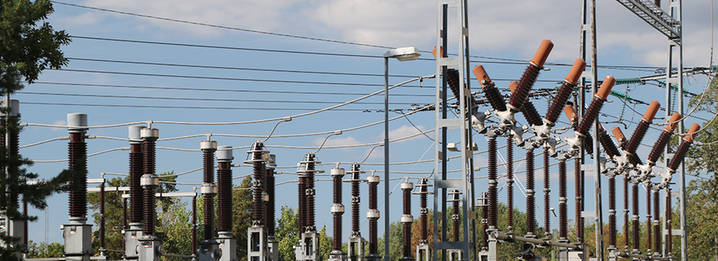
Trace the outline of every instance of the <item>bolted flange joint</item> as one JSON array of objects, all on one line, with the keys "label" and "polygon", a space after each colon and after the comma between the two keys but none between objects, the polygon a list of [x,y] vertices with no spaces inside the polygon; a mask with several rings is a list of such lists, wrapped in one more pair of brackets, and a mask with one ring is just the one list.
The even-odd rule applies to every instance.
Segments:
[{"label": "bolted flange joint", "polygon": [[140,131],[140,135],[143,140],[155,140],[159,138],[159,130],[154,128],[142,128]]},{"label": "bolted flange joint", "polygon": [[225,145],[223,146],[219,146],[217,147],[216,158],[218,162],[230,162],[234,159],[233,154],[232,146],[229,146]]},{"label": "bolted flange joint", "polygon": [[334,215],[340,215],[344,213],[345,211],[345,209],[344,205],[337,203],[333,204],[332,205],[330,208],[330,212]]},{"label": "bolted flange joint", "polygon": [[217,193],[217,186],[213,183],[204,183],[200,188],[200,192],[202,196],[208,197],[215,196]]},{"label": "bolted flange joint", "polygon": [[345,176],[345,169],[343,168],[332,168],[330,171],[331,176],[334,177],[341,177]]},{"label": "bolted flange joint", "polygon": [[380,212],[376,209],[369,209],[367,212],[367,219],[372,220],[378,220],[380,217]]},{"label": "bolted flange joint", "polygon": [[400,218],[401,223],[412,223],[413,221],[413,216],[409,214],[404,214],[403,216],[402,214],[401,220]]},{"label": "bolted flange joint", "polygon": [[204,152],[213,152],[217,150],[217,141],[203,140],[200,143],[200,150]]},{"label": "bolted flange joint", "polygon": [[159,179],[156,175],[152,174],[145,174],[141,176],[140,181],[140,185],[144,188],[152,188],[153,186],[155,187],[159,185]]}]

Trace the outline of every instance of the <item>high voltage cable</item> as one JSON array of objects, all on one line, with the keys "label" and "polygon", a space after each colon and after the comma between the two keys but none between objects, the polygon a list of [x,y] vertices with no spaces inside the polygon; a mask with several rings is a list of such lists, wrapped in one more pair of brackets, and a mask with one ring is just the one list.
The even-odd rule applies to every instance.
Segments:
[{"label": "high voltage cable", "polygon": [[[315,111],[321,109],[305,108],[282,108],[270,107],[266,108],[250,107],[220,107],[214,106],[210,107],[196,106],[187,106],[143,105],[110,104],[96,104],[74,103],[65,103],[43,102],[22,101],[24,104],[43,105],[72,106],[104,107],[114,107],[137,108],[147,108],[170,109],[206,109],[229,110],[256,110],[267,111],[271,110],[276,111]],[[380,109],[344,109],[336,108],[331,111],[366,112],[380,111]]]},{"label": "high voltage cable", "polygon": [[[232,89],[217,89],[197,87],[177,87],[155,86],[120,85],[106,84],[77,83],[55,82],[47,82],[37,81],[32,84],[57,85],[62,85],[86,87],[120,88],[137,89],[148,89],[169,90],[192,91],[201,91],[224,92],[254,93],[289,94],[325,95],[366,95],[366,93],[329,92],[301,91],[282,91],[274,90],[270,91],[262,90]],[[406,96],[427,97],[434,97],[433,93],[425,95],[420,94],[398,93],[394,95]]]},{"label": "high voltage cable", "polygon": [[[210,45],[182,43],[139,40],[86,36],[70,36],[74,38],[87,40],[106,41],[131,43],[187,47],[247,51],[266,52],[312,55],[332,56],[362,58],[370,58],[383,59],[383,56],[379,55],[350,54],[307,51],[286,50],[257,48],[224,46]],[[470,63],[481,64],[494,64],[517,65],[526,65],[527,61],[517,60],[519,59],[494,58],[479,56],[471,56],[477,58],[493,59],[497,61],[477,60],[471,60]],[[622,70],[641,71],[654,72],[661,67],[641,66],[630,65],[626,66],[618,65],[600,65],[598,68]],[[544,65],[568,67],[573,64],[557,63],[547,63]],[[416,60],[425,61],[435,61],[435,59],[427,58],[419,58]]]},{"label": "high voltage cable", "polygon": [[[76,93],[57,93],[35,92],[20,91],[16,94],[35,95],[66,96],[75,97],[87,97],[110,98],[135,99],[173,100],[191,101],[236,102],[268,103],[297,103],[320,104],[336,104],[336,102],[328,101],[308,101],[286,100],[267,100],[245,99],[229,99],[207,98],[170,97],[159,97],[137,96],[115,95],[78,94]],[[368,104],[383,105],[385,102],[357,102],[354,104]],[[413,105],[417,103],[393,102],[390,104],[405,105]]]},{"label": "high voltage cable", "polygon": [[[257,79],[247,78],[216,77],[214,76],[197,76],[183,75],[163,74],[128,72],[105,71],[97,70],[73,69],[54,69],[52,70],[61,71],[87,73],[111,74],[137,76],[160,77],[193,79],[216,80],[242,81],[259,82],[283,83],[302,84],[338,85],[372,87],[382,87],[385,85],[379,84],[352,83],[350,82],[326,82],[306,81],[284,80]],[[556,83],[562,80],[543,80],[537,79],[536,82]],[[518,79],[504,79],[496,78],[492,81],[514,81]],[[415,86],[403,86],[401,87],[424,88],[424,87],[417,85]]]}]

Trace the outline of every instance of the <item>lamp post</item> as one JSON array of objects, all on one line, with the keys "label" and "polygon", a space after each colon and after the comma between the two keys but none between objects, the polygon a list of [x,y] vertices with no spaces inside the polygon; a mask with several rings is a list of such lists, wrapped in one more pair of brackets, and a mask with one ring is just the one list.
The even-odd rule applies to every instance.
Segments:
[{"label": "lamp post", "polygon": [[388,50],[383,53],[385,69],[385,116],[384,125],[385,129],[384,146],[384,171],[385,181],[384,185],[385,189],[385,211],[386,215],[385,222],[385,254],[384,261],[390,261],[389,248],[390,227],[389,214],[390,209],[389,192],[390,191],[389,184],[389,93],[388,72],[389,58],[395,58],[401,61],[410,61],[418,59],[420,53],[418,49],[413,47],[402,47],[404,48],[399,48]]}]

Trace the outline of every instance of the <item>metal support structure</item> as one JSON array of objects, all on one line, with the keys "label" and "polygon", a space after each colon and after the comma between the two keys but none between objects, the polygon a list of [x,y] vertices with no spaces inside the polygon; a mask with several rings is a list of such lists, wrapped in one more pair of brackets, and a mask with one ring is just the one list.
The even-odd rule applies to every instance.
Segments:
[{"label": "metal support structure", "polygon": [[[442,75],[442,77],[436,77],[435,87],[435,101],[437,105],[441,104],[441,109],[435,110],[435,122],[434,167],[440,174],[434,175],[434,186],[438,189],[442,189],[442,199],[439,201],[439,193],[434,193],[434,238],[438,240],[438,224],[441,219],[444,225],[441,231],[446,231],[446,213],[443,203],[441,215],[439,211],[439,202],[447,200],[445,190],[460,190],[465,195],[473,195],[474,186],[473,175],[473,155],[471,145],[472,125],[470,121],[473,108],[469,82],[469,38],[467,7],[467,0],[456,1],[440,0],[437,4],[436,46],[440,53],[436,60],[436,75]],[[469,259],[476,259],[478,254],[472,241],[475,237],[470,236],[470,226],[474,224],[474,212],[475,202],[463,196],[463,231],[465,236],[462,241],[435,240],[433,244],[434,253],[432,260],[436,261],[439,255],[445,257],[447,249],[461,249]],[[446,163],[447,129],[458,129],[460,133],[460,149],[459,147],[461,169],[460,180],[447,180]],[[446,98],[448,94],[444,87],[448,74],[442,74],[450,69],[455,69],[458,73],[456,84],[457,89],[458,119],[446,119]],[[455,16],[458,20],[458,26],[450,29],[447,27],[449,10],[456,11]],[[458,48],[449,48],[446,41],[451,37],[457,40]],[[447,57],[447,52],[456,53],[458,57]]]}]

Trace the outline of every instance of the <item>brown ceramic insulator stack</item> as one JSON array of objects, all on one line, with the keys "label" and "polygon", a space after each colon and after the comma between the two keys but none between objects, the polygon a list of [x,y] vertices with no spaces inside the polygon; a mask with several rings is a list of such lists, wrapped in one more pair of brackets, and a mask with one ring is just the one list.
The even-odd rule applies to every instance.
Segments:
[{"label": "brown ceramic insulator stack", "polygon": [[422,178],[420,181],[421,186],[420,189],[420,208],[421,206],[420,215],[420,243],[424,244],[428,243],[428,211],[427,204],[428,188],[428,184],[426,179]]},{"label": "brown ceramic insulator stack", "polygon": [[582,135],[587,136],[589,129],[593,126],[604,103],[612,88],[615,83],[615,79],[611,76],[607,76],[604,80],[599,91],[595,94],[593,99],[580,122],[576,131]]},{"label": "brown ceramic insulator stack", "polygon": [[[525,100],[520,110],[529,124],[529,125],[534,126],[542,126],[543,122],[538,112],[533,104],[527,99]],[[509,84],[510,91],[515,92],[518,87],[518,83],[515,81]]]},{"label": "brown ceramic insulator stack", "polygon": [[403,197],[403,214],[401,220],[403,227],[403,255],[402,260],[413,260],[411,248],[411,226],[413,221],[413,217],[411,215],[411,192],[413,188],[413,184],[409,182],[402,182],[401,186]]},{"label": "brown ceramic insulator stack", "polygon": [[130,179],[130,223],[138,223],[142,222],[143,208],[141,207],[143,204],[143,195],[142,188],[140,184],[140,179],[143,174],[143,155],[142,146],[141,142],[136,144],[131,144],[130,148],[129,163],[130,167],[129,171]]},{"label": "brown ceramic insulator stack", "polygon": [[195,195],[192,199],[192,253],[196,253],[197,247],[197,241],[196,237],[197,233],[196,234],[197,224],[197,220],[196,209],[197,203],[196,199],[197,199],[196,193]]},{"label": "brown ceramic insulator stack", "polygon": [[576,59],[568,75],[564,80],[562,85],[559,89],[546,114],[545,119],[550,123],[555,123],[574,89],[581,74],[585,70],[586,62],[582,59]]},{"label": "brown ceramic insulator stack", "polygon": [[[143,219],[144,223],[143,232],[144,235],[154,235],[155,231],[155,211],[156,207],[155,196],[155,186],[145,186],[143,191],[144,197],[143,204],[144,202],[144,215]],[[144,167],[143,170],[145,175],[155,175],[156,170],[155,167],[155,152],[156,154],[155,146],[156,136],[151,138],[144,138],[143,151],[143,163]]]},{"label": "brown ceramic insulator stack", "polygon": [[581,214],[583,210],[582,197],[583,181],[581,178],[581,164],[580,159],[576,158],[574,161],[575,198],[575,214],[577,222],[576,223],[577,238],[579,242],[583,242],[584,233],[583,229],[584,219]]},{"label": "brown ceramic insulator stack", "polygon": [[609,247],[614,248],[616,245],[616,199],[615,190],[616,192],[615,183],[615,176],[611,175],[608,180],[609,190]]},{"label": "brown ceramic insulator stack", "polygon": [[86,180],[86,175],[87,171],[85,162],[79,162],[80,159],[86,161],[86,153],[85,132],[74,132],[70,134],[70,141],[68,145],[68,155],[69,169],[79,172],[85,173],[85,176],[79,177],[70,181],[71,185],[70,184],[71,189],[69,193],[69,211],[70,217],[85,217],[87,212],[86,207],[86,189],[87,185]]},{"label": "brown ceramic insulator stack", "polygon": [[666,196],[666,204],[665,202],[666,208],[666,229],[667,233],[666,242],[667,240],[666,245],[668,256],[672,256],[672,217],[671,194],[671,190],[669,186],[665,192]]},{"label": "brown ceramic insulator stack", "polygon": [[267,168],[266,172],[265,183],[265,190],[268,194],[269,200],[266,205],[265,217],[267,217],[265,223],[265,228],[267,226],[268,236],[274,236],[275,234],[275,182],[274,169]]},{"label": "brown ceramic insulator stack", "polygon": [[449,87],[457,100],[457,103],[459,100],[460,91],[459,88],[459,72],[455,69],[448,69],[447,72],[447,77],[446,77]]},{"label": "brown ceramic insulator stack", "polygon": [[513,157],[513,146],[512,141],[513,141],[512,137],[508,137],[507,140],[507,184],[507,227],[509,232],[513,231],[514,224],[513,223],[514,218],[513,217]]},{"label": "brown ceramic insulator stack", "polygon": [[671,170],[676,171],[682,162],[691,144],[691,143],[684,140],[680,144],[676,150],[674,157],[670,160],[668,168]]},{"label": "brown ceramic insulator stack", "polygon": [[651,203],[652,205],[651,198],[651,184],[649,181],[646,185],[647,195],[647,201],[646,199],[647,207],[647,212],[646,219],[647,225],[646,229],[647,233],[647,250],[648,248],[647,254],[651,254],[652,240],[652,232],[651,221],[652,223],[651,214]]},{"label": "brown ceramic insulator stack", "polygon": [[459,241],[460,221],[459,212],[459,193],[461,193],[457,190],[454,190],[454,195],[452,205],[453,209],[452,222],[453,241]]},{"label": "brown ceramic insulator stack", "polygon": [[642,140],[650,125],[650,123],[644,120],[641,120],[637,126],[635,131],[632,136],[629,140],[626,146],[626,151],[630,153],[635,153],[636,150],[638,146]]},{"label": "brown ceramic insulator stack", "polygon": [[[377,232],[378,224],[377,195],[377,188],[379,181],[379,177],[375,176],[371,176],[367,178],[368,182],[369,192],[369,211],[375,210],[376,218],[369,218],[369,256],[378,257],[378,241]],[[352,169],[357,171],[355,175],[359,176],[358,169],[358,163],[357,167]],[[357,228],[357,236],[359,235]]]},{"label": "brown ceramic insulator stack", "polygon": [[506,111],[506,105],[503,97],[499,91],[495,86],[495,83],[493,83],[482,65],[476,65],[472,71],[477,78],[481,85],[485,96],[488,101],[493,109],[499,111]]},{"label": "brown ceramic insulator stack", "polygon": [[[353,164],[351,167],[352,183],[351,181],[352,187],[352,227],[352,235],[359,236],[360,234],[359,228],[360,208],[360,195],[359,178],[360,180],[359,164]],[[372,206],[371,200],[369,209],[376,209],[376,204]],[[371,195],[371,189],[376,190],[376,186],[369,186],[370,192]]]},{"label": "brown ceramic insulator stack", "polygon": [[653,226],[654,228],[654,247],[653,249],[656,254],[659,252],[661,245],[660,224],[659,222],[660,210],[659,206],[660,202],[659,194],[660,195],[658,190],[654,190],[653,202],[654,206]]},{"label": "brown ceramic insulator stack", "polygon": [[660,135],[654,146],[651,151],[647,159],[648,163],[655,163],[663,152],[667,143],[672,135],[672,133],[664,130]]},{"label": "brown ceramic insulator stack", "polygon": [[629,178],[625,177],[623,178],[624,182],[624,250],[628,250],[629,246],[629,225],[628,227],[629,221],[629,186],[628,179]]},{"label": "brown ceramic insulator stack", "polygon": [[516,91],[511,97],[509,103],[512,110],[521,111],[522,107],[527,99],[530,91],[538,76],[553,46],[553,44],[548,40],[543,40],[539,49],[521,77],[518,83]]},{"label": "brown ceramic insulator stack", "polygon": [[305,209],[306,213],[306,224],[307,230],[316,231],[315,222],[315,199],[314,188],[315,178],[314,180],[315,173],[315,169],[314,154],[309,154],[308,158],[307,167],[308,172],[307,172],[306,195]]},{"label": "brown ceramic insulator stack", "polygon": [[600,143],[609,157],[611,157],[620,156],[620,152],[611,138],[608,133],[604,130],[599,135]]},{"label": "brown ceramic insulator stack", "polygon": [[301,233],[305,232],[304,229],[306,225],[306,215],[305,211],[306,199],[305,195],[306,191],[306,187],[307,177],[303,174],[299,174],[298,195],[298,207],[297,211],[298,215],[298,224],[300,232]]},{"label": "brown ceramic insulator stack", "polygon": [[550,155],[549,154],[548,149],[545,149],[543,155],[544,155],[543,160],[544,166],[543,170],[544,186],[544,206],[545,228],[545,233],[551,233],[550,220],[550,192],[549,159]]},{"label": "brown ceramic insulator stack", "polygon": [[486,201],[488,197],[489,199],[489,193],[485,191],[482,194],[482,210],[481,208],[482,214],[482,218],[481,223],[483,224],[482,233],[482,251],[484,251],[488,250],[489,245],[488,244],[488,229],[489,231],[488,219],[489,207],[490,203]]},{"label": "brown ceramic insulator stack", "polygon": [[331,171],[331,175],[333,179],[333,205],[331,206],[331,210],[333,217],[333,251],[341,251],[342,239],[342,216],[344,212],[344,208],[342,204],[342,179],[345,173],[343,168],[333,168]]},{"label": "brown ceramic insulator stack", "polygon": [[527,228],[527,236],[535,235],[535,200],[534,196],[535,190],[534,182],[535,184],[534,169],[534,158],[533,149],[528,149],[526,155],[526,172],[527,180],[526,189],[527,197],[526,201],[527,215],[527,222],[526,220]]},{"label": "brown ceramic insulator stack", "polygon": [[232,231],[232,178],[231,161],[218,161],[217,178],[217,186],[218,192],[217,196],[218,208],[218,231],[223,232],[227,232]]},{"label": "brown ceramic insulator stack", "polygon": [[639,215],[638,188],[638,184],[634,183],[632,187],[632,193],[633,217],[632,221],[633,243],[633,250],[637,252],[640,248],[640,230],[639,219],[640,219]]},{"label": "brown ceramic insulator stack", "polygon": [[559,161],[559,195],[560,199],[559,208],[559,240],[568,240],[567,227],[568,222],[567,219],[567,187],[566,182],[567,178],[566,167],[566,162],[564,158]]},{"label": "brown ceramic insulator stack", "polygon": [[492,86],[490,87],[484,88],[484,93],[492,108],[498,111],[506,111],[506,105],[503,97],[497,87]]},{"label": "brown ceramic insulator stack", "polygon": [[489,138],[489,150],[488,148],[489,156],[489,195],[489,228],[493,229],[497,228],[497,187],[496,189],[497,181],[496,142],[495,135]]},{"label": "brown ceramic insulator stack", "polygon": [[[204,202],[204,211],[203,215],[204,221],[204,240],[211,240],[213,237],[215,228],[214,223],[215,207],[214,200],[215,194],[203,194]],[[203,141],[202,145],[203,144],[210,144],[214,143],[214,147],[208,148],[202,148],[201,150],[203,153],[203,179],[204,185],[214,185],[214,153],[216,150],[216,142],[210,141]]]},{"label": "brown ceramic insulator stack", "polygon": [[264,217],[263,212],[263,199],[262,194],[264,186],[261,181],[264,180],[264,176],[266,175],[265,163],[263,160],[263,144],[258,142],[254,144],[254,149],[252,153],[253,175],[254,180],[253,189],[253,219],[255,223],[258,222],[262,223]]}]

